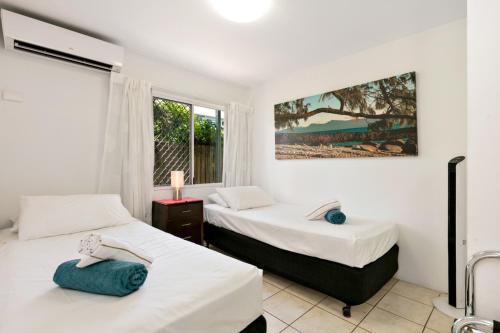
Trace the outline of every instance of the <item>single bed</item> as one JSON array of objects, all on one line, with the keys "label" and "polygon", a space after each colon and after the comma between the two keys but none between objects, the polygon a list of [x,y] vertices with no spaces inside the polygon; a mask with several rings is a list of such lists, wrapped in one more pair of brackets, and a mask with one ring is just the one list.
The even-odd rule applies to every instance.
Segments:
[{"label": "single bed", "polygon": [[262,271],[252,266],[165,233],[134,219],[129,224],[99,229],[100,233],[123,239],[150,252],[155,260],[149,271],[148,277],[142,288],[128,296],[122,298],[92,294],[59,288],[52,281],[52,276],[56,268],[61,262],[79,257],[76,251],[78,242],[87,232],[22,241],[18,240],[14,233],[0,232],[0,332],[142,332],[188,333],[193,332],[234,333],[238,332],[264,333],[266,329],[261,300]]},{"label": "single bed", "polygon": [[304,207],[279,203],[269,206],[238,211],[215,204],[205,205],[205,241],[248,262],[302,284],[321,291],[346,303],[344,311],[346,316],[350,316],[350,306],[363,303],[375,294],[398,270],[398,230],[396,224],[356,218],[349,218],[345,225],[333,225],[322,220],[310,221],[304,217]]}]

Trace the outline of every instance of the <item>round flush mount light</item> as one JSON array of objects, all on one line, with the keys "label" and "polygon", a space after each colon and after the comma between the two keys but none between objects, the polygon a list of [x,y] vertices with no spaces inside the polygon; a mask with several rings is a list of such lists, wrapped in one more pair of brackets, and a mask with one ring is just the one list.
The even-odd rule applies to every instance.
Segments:
[{"label": "round flush mount light", "polygon": [[246,23],[254,21],[258,19],[267,13],[271,6],[271,0],[210,0],[212,5],[218,13],[228,20],[239,23]]}]

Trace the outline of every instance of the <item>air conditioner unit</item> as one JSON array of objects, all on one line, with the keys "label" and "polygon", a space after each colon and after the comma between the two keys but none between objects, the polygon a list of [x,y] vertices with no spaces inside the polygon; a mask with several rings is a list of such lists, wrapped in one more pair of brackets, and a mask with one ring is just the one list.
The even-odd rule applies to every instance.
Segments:
[{"label": "air conditioner unit", "polygon": [[5,47],[7,49],[30,53],[92,68],[112,72],[121,72],[124,53],[123,47],[119,46],[82,34],[9,11],[2,9],[0,13],[2,25]]}]

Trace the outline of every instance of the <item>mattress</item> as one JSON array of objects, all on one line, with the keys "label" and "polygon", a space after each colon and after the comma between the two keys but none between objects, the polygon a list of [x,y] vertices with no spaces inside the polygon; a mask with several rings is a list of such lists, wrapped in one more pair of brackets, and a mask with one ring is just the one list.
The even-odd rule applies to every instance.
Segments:
[{"label": "mattress", "polygon": [[0,332],[36,333],[41,332],[142,332],[187,333],[191,332],[238,333],[263,313],[261,297],[262,271],[255,267],[186,241],[179,239],[136,220],[129,224],[97,230],[101,233],[124,239],[149,251],[155,259],[151,267],[146,281],[142,288],[126,297],[103,296],[59,288],[51,280],[57,266],[63,261],[78,258],[77,247],[79,239],[89,232],[24,241],[8,239],[0,248]]},{"label": "mattress", "polygon": [[279,203],[271,206],[238,211],[215,204],[204,205],[205,220],[215,225],[244,235],[282,249],[343,264],[348,266],[361,268],[379,258],[389,251],[398,239],[398,230],[396,225],[392,223],[353,217],[349,217],[344,225],[335,225],[322,220],[311,221],[304,218],[305,208],[300,206]]}]

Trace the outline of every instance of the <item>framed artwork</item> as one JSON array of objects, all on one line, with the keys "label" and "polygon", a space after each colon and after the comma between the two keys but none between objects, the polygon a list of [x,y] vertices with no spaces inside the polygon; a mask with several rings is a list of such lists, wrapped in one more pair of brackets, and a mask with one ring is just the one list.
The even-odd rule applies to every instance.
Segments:
[{"label": "framed artwork", "polygon": [[416,79],[415,71],[371,82],[277,104],[274,108],[275,134],[275,157],[280,160],[289,159],[338,158],[400,156],[416,156],[418,152],[417,128]]}]

